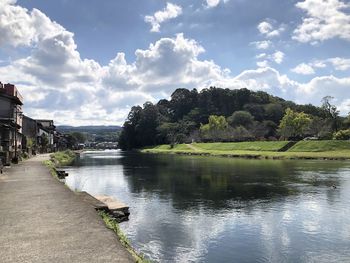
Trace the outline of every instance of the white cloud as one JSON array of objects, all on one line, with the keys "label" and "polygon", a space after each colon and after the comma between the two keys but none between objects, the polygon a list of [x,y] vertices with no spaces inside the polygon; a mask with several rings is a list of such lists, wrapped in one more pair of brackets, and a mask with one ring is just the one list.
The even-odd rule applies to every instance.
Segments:
[{"label": "white cloud", "polygon": [[259,32],[262,34],[268,34],[273,28],[271,24],[265,21],[264,21],[260,23],[257,28],[258,28]]},{"label": "white cloud", "polygon": [[276,52],[272,54],[272,59],[273,59],[275,63],[280,64],[283,62],[285,54],[284,53],[280,51],[276,51]]},{"label": "white cloud", "polygon": [[262,60],[264,61],[259,61],[256,63],[258,67],[268,67],[269,65],[268,66],[268,61],[266,60]]},{"label": "white cloud", "polygon": [[[350,77],[346,78],[338,78],[332,75],[328,76],[324,76],[318,77],[313,78],[310,82],[299,85],[297,96],[299,100],[303,102],[308,101],[319,104],[319,103],[324,96],[330,95],[335,98],[334,103],[339,106],[344,104],[345,102],[349,100],[348,94],[350,94]],[[342,111],[341,114],[346,114],[347,112]]]},{"label": "white cloud", "polygon": [[350,59],[341,58],[339,57],[334,57],[336,58],[331,58],[326,61],[330,62],[333,65],[336,70],[343,71],[350,69]]},{"label": "white cloud", "polygon": [[208,7],[216,7],[220,2],[220,0],[206,0],[206,3]]},{"label": "white cloud", "polygon": [[270,48],[272,44],[272,42],[268,40],[265,40],[261,41],[251,42],[251,44],[255,45],[256,48],[262,50],[264,50]]},{"label": "white cloud", "polygon": [[311,62],[311,66],[317,68],[325,68],[327,65],[322,61],[316,61],[312,63]]},{"label": "white cloud", "polygon": [[298,65],[294,68],[290,70],[293,72],[299,74],[306,75],[310,75],[315,74],[315,72],[313,68],[309,65],[304,63],[302,63]]},{"label": "white cloud", "polygon": [[37,42],[47,38],[53,37],[55,35],[65,31],[63,27],[52,21],[44,14],[40,10],[34,9],[30,12],[26,9],[19,6],[15,5],[16,1],[6,0],[0,0],[0,36],[1,34],[0,42],[0,46],[6,45],[15,47],[20,46],[30,46],[33,42]]},{"label": "white cloud", "polygon": [[335,70],[340,71],[345,71],[349,69],[350,69],[350,59],[337,57],[333,57],[335,58],[331,58],[322,60],[316,60],[307,64],[305,63],[301,63],[294,68],[290,70],[298,74],[308,75],[315,74],[315,68],[325,68],[328,66],[332,66]]},{"label": "white cloud", "polygon": [[[270,54],[263,53],[256,55],[258,56],[254,57],[260,61],[257,61],[257,66],[262,67],[267,67],[269,64],[269,62],[273,62],[277,64],[281,64],[283,62],[285,55],[282,51],[275,51],[274,53]],[[264,60],[259,60],[262,59]]]},{"label": "white cloud", "polygon": [[346,113],[350,113],[350,99],[345,99],[347,100],[342,101],[338,108],[341,112]]},{"label": "white cloud", "polygon": [[280,35],[285,29],[283,25],[282,25],[277,28],[276,28],[271,24],[276,22],[271,20],[271,22],[267,21],[264,21],[260,23],[257,27],[257,28],[261,34],[269,38],[275,37]]},{"label": "white cloud", "polygon": [[175,18],[182,14],[182,7],[175,4],[169,3],[167,3],[166,7],[162,10],[155,13],[151,16],[145,16],[144,21],[151,24],[151,32],[160,32],[160,28],[161,24],[167,21]]},{"label": "white cloud", "polygon": [[255,58],[260,59],[264,58],[268,55],[265,53],[261,53],[255,56],[257,57]]},{"label": "white cloud", "polygon": [[307,13],[307,17],[303,18],[302,24],[296,28],[293,34],[293,39],[304,43],[309,42],[313,43],[323,41],[334,38],[339,38],[350,41],[350,16],[349,11],[350,5],[347,3],[340,0],[304,0],[306,1],[296,3],[296,7],[301,9]]},{"label": "white cloud", "polygon": [[[13,46],[26,45],[31,49],[31,54],[26,57],[13,61],[8,65],[0,67],[1,81],[15,83],[23,94],[25,98],[25,112],[35,118],[53,118],[60,123],[68,123],[76,125],[87,124],[105,124],[112,123],[121,124],[129,111],[130,106],[169,97],[176,88],[195,88],[199,90],[212,86],[227,88],[248,88],[254,90],[265,90],[275,95],[305,103],[318,103],[323,96],[332,95],[338,99],[338,105],[343,105],[344,101],[350,98],[343,95],[350,94],[350,79],[345,78],[341,79],[331,76],[322,79],[316,78],[307,83],[298,83],[281,74],[275,69],[268,67],[268,61],[279,63],[283,62],[284,54],[280,51],[259,56],[263,61],[258,62],[258,69],[245,71],[237,76],[233,76],[228,69],[222,68],[213,61],[199,59],[200,54],[204,53],[205,49],[194,40],[185,38],[183,33],[171,38],[162,38],[151,44],[148,48],[135,50],[136,61],[127,62],[124,53],[119,53],[106,65],[101,65],[93,60],[82,59],[77,49],[73,34],[51,20],[39,11],[29,11],[10,3],[4,9],[12,10],[11,5],[28,18],[26,23],[19,24],[19,28],[11,29],[6,25],[0,24],[0,31],[9,30],[6,43]],[[332,63],[341,69],[347,68],[346,60],[333,59],[326,62],[318,61],[319,67],[324,63]],[[10,30],[18,31],[28,27],[33,29],[29,36],[19,37]],[[37,26],[31,27],[33,21],[37,21]],[[45,33],[48,28],[50,32]]]}]

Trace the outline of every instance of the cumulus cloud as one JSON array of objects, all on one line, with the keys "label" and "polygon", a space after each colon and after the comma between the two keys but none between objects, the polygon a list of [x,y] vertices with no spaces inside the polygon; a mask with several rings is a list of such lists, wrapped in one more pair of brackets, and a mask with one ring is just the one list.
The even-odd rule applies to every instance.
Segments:
[{"label": "cumulus cloud", "polygon": [[144,21],[151,24],[151,32],[160,32],[160,28],[161,24],[167,21],[175,18],[182,14],[182,7],[178,5],[170,3],[167,3],[166,7],[162,10],[157,12],[152,15],[145,16]]},{"label": "cumulus cloud", "polygon": [[[324,76],[318,77],[313,78],[309,83],[300,84],[298,89],[298,93],[307,98],[312,98],[313,103],[321,101],[322,98],[327,95],[331,95],[335,98],[335,102],[337,105],[341,105],[349,99],[345,94],[349,94],[350,88],[350,78],[338,78],[332,75],[328,76]],[[345,114],[348,112],[343,112],[341,113]]]},{"label": "cumulus cloud", "polygon": [[[275,51],[274,53],[270,54],[262,53],[257,55],[255,58],[258,59],[257,63],[256,63],[258,67],[267,67],[269,64],[269,62],[273,62],[277,64],[281,64],[283,62],[285,55],[282,51]],[[260,59],[264,59],[263,60],[259,60]]]},{"label": "cumulus cloud", "polygon": [[258,24],[260,25],[256,26],[260,33],[266,37],[270,38],[278,36],[285,30],[284,26],[282,25],[276,28],[271,24],[275,22],[271,20],[271,22],[269,21],[264,21]]},{"label": "cumulus cloud", "polygon": [[269,66],[269,64],[267,60],[262,60],[264,61],[259,61],[256,63],[258,67],[264,67],[262,68],[267,67]]},{"label": "cumulus cloud", "polygon": [[251,42],[251,44],[255,45],[256,48],[260,50],[264,50],[270,48],[272,44],[272,42],[268,40],[262,40],[264,41],[259,41]]},{"label": "cumulus cloud", "polygon": [[337,57],[333,58],[331,58],[325,61],[323,61],[324,63],[329,62],[331,63],[336,70],[343,71],[350,69],[350,59],[343,58]]},{"label": "cumulus cloud", "polygon": [[[28,18],[26,23],[18,24],[15,30],[20,32],[29,27],[33,29],[29,36],[12,33],[7,33],[7,44],[12,46],[25,45],[32,50],[29,56],[13,61],[8,65],[0,67],[0,75],[3,82],[17,83],[18,87],[25,97],[25,110],[30,116],[40,118],[54,118],[58,123],[83,124],[95,124],[122,123],[132,105],[142,104],[146,101],[156,101],[162,98],[168,98],[176,88],[195,88],[199,90],[213,86],[235,89],[240,88],[248,88],[254,90],[264,90],[275,95],[305,103],[319,103],[319,98],[330,94],[338,98],[337,105],[343,105],[350,88],[350,80],[345,78],[341,79],[331,76],[322,79],[316,78],[307,83],[301,83],[295,82],[268,65],[268,62],[282,63],[284,56],[283,52],[277,51],[271,54],[261,54],[258,58],[262,60],[257,69],[246,70],[235,77],[229,70],[221,67],[211,60],[200,59],[200,55],[206,51],[196,40],[186,38],[182,33],[170,38],[162,38],[149,45],[147,49],[139,49],[135,51],[135,60],[130,62],[126,60],[124,53],[119,53],[106,65],[101,65],[96,61],[81,58],[74,40],[74,34],[70,32],[51,20],[39,11],[29,11],[16,5],[8,0],[4,9],[11,10],[16,7],[17,11]],[[318,61],[319,67],[324,63],[333,63],[340,69],[347,68],[347,60],[334,59],[326,62]],[[0,31],[9,30],[8,25],[0,24]],[[33,20],[38,21],[40,16],[40,22],[36,27],[31,27]],[[46,29],[53,29],[46,33]]]},{"label": "cumulus cloud", "polygon": [[213,7],[217,6],[220,2],[220,0],[206,0],[206,3],[208,7]]},{"label": "cumulus cloud", "polygon": [[350,41],[350,15],[349,10],[350,6],[349,3],[338,0],[305,0],[296,4],[296,7],[303,10],[307,16],[303,20],[301,25],[296,28],[293,34],[293,39],[304,43],[308,42],[315,43],[324,41],[328,39],[339,38]]},{"label": "cumulus cloud", "polygon": [[294,68],[290,70],[298,74],[308,75],[315,74],[315,69],[320,68],[324,68],[328,66],[332,67],[335,69],[333,70],[341,71],[345,71],[349,69],[350,69],[350,59],[346,58],[334,57],[335,58],[331,58],[320,60],[316,60],[312,62],[305,64],[307,63],[301,63]]},{"label": "cumulus cloud", "polygon": [[280,64],[283,62],[285,54],[281,51],[276,51],[276,52],[272,54],[272,59],[273,59],[275,63]]},{"label": "cumulus cloud", "polygon": [[66,30],[62,26],[50,20],[47,16],[37,9],[34,9],[30,12],[26,9],[19,6],[15,5],[16,1],[12,0],[0,0],[0,36],[1,34],[0,42],[0,46],[8,45],[16,47],[19,46],[29,46],[34,43],[53,36]]},{"label": "cumulus cloud", "polygon": [[310,75],[315,74],[314,68],[309,65],[304,63],[302,63],[298,65],[294,68],[290,70],[293,72],[299,74],[306,75]]}]

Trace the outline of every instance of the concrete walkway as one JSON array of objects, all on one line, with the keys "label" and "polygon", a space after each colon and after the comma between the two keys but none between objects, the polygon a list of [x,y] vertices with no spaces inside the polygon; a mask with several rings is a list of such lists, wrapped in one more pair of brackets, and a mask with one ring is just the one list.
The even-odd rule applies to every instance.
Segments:
[{"label": "concrete walkway", "polygon": [[49,157],[42,155],[23,162],[9,169],[5,169],[5,173],[0,176],[0,262],[124,262],[134,262],[133,258],[120,243],[114,232],[106,228],[104,223],[95,210],[77,196],[61,183],[52,177],[46,167],[42,165],[42,161]]}]

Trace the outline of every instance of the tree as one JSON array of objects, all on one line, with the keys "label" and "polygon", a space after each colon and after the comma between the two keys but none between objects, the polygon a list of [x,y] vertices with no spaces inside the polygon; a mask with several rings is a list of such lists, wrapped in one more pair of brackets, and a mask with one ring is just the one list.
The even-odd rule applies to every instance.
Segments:
[{"label": "tree", "polygon": [[330,137],[332,137],[331,128],[331,127],[328,121],[319,117],[315,116],[314,116],[311,121],[308,128],[307,129],[309,134],[318,138],[325,139],[323,138],[327,139]]},{"label": "tree", "polygon": [[138,140],[141,144],[143,146],[155,145],[157,137],[156,138],[158,123],[158,111],[157,107],[150,102],[146,102],[143,106],[143,110],[141,111],[140,118],[135,128],[136,134],[136,136]]},{"label": "tree", "polygon": [[214,140],[220,139],[224,139],[223,134],[227,131],[228,125],[228,124],[224,116],[220,116],[212,115],[210,116],[209,117],[209,123],[204,125],[201,125],[200,130],[201,133],[204,138]]},{"label": "tree", "polygon": [[283,117],[284,113],[283,107],[279,104],[275,103],[270,103],[265,106],[265,116],[267,120],[270,120],[278,124]]},{"label": "tree", "polygon": [[73,138],[74,136],[75,141],[78,143],[85,143],[86,139],[86,135],[84,133],[78,132],[73,132],[70,134]]},{"label": "tree", "polygon": [[190,91],[186,89],[176,89],[171,96],[170,104],[171,106],[173,117],[175,121],[182,119],[184,115],[185,115],[190,112],[193,107],[196,103],[197,101],[198,93],[196,89]]},{"label": "tree", "polygon": [[350,112],[349,112],[347,117],[345,119],[343,123],[344,125],[344,127],[349,128],[350,128]]},{"label": "tree", "polygon": [[329,119],[331,123],[332,129],[334,131],[338,131],[339,125],[339,111],[338,111],[336,106],[331,104],[331,102],[334,98],[331,96],[325,96],[322,100],[322,104],[321,108],[323,109],[326,119]]},{"label": "tree", "polygon": [[142,107],[138,106],[133,106],[131,110],[128,115],[127,119],[124,124],[123,127],[122,131],[119,138],[118,144],[122,150],[129,150],[140,147],[142,145],[137,136],[136,127],[141,117]]},{"label": "tree", "polygon": [[233,113],[227,120],[230,125],[230,126],[235,127],[242,126],[246,128],[247,128],[253,124],[254,118],[249,112],[245,111],[237,111]]},{"label": "tree", "polygon": [[164,123],[163,123],[157,128],[160,135],[161,136],[172,146],[176,143],[176,134],[178,133],[179,129],[179,124],[177,123],[172,123],[166,122]]},{"label": "tree", "polygon": [[285,114],[280,123],[279,128],[281,136],[286,139],[298,139],[302,138],[305,134],[307,128],[311,121],[311,119],[308,115],[303,112],[296,112],[292,110],[288,107],[285,113]]},{"label": "tree", "polygon": [[341,130],[337,132],[334,133],[333,138],[333,139],[338,140],[349,140],[350,138],[350,129],[346,129],[348,130]]}]

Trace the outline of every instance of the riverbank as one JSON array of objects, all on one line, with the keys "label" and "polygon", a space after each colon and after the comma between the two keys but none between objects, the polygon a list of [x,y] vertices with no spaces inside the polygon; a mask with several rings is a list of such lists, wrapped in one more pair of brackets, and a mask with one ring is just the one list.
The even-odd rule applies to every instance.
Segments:
[{"label": "riverbank", "polygon": [[70,190],[49,174],[48,170],[42,163],[49,158],[49,155],[40,155],[13,166],[7,170],[5,174],[0,176],[0,198],[2,202],[0,209],[1,222],[0,227],[1,234],[0,239],[1,248],[0,253],[1,262],[22,262],[26,261],[35,262],[136,262],[122,245],[115,234],[106,228],[105,224],[93,208],[82,200]]},{"label": "riverbank", "polygon": [[[103,213],[99,213],[107,228],[111,230],[115,233],[123,247],[126,249],[137,263],[148,263],[149,261],[135,251],[126,237],[119,227],[119,223],[112,217],[107,213]],[[49,169],[53,177],[58,178],[56,168],[72,165],[77,155],[78,155],[84,151],[78,151],[80,152],[67,150],[50,154],[50,159],[43,162]]]},{"label": "riverbank", "polygon": [[292,143],[285,141],[248,142],[226,143],[204,143],[182,144],[175,145],[172,149],[169,145],[161,145],[142,149],[141,152],[146,153],[157,153],[191,155],[209,156],[232,157],[258,159],[316,159],[339,160],[346,160],[350,159],[350,141],[338,141],[330,140],[328,141],[301,141],[296,143]]}]

